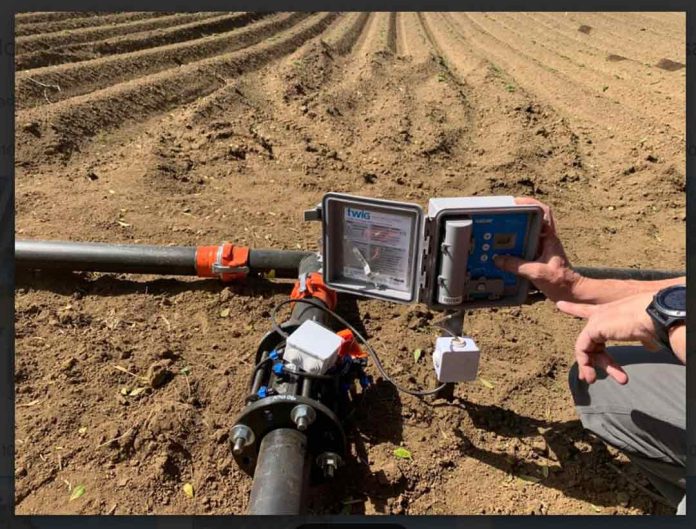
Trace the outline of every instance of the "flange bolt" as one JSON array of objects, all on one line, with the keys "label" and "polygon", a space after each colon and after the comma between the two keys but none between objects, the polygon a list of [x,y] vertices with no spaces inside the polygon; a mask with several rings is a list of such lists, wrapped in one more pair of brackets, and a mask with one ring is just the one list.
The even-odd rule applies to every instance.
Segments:
[{"label": "flange bolt", "polygon": [[326,478],[333,478],[338,467],[342,465],[342,458],[338,454],[331,452],[325,452],[317,457],[317,463],[322,470]]},{"label": "flange bolt", "polygon": [[299,431],[303,432],[307,430],[310,425],[313,424],[316,419],[316,412],[312,407],[304,404],[299,404],[292,409],[291,414],[291,419],[295,424]]},{"label": "flange bolt", "polygon": [[246,447],[250,446],[254,442],[255,438],[253,431],[247,426],[243,424],[236,424],[231,431],[231,435],[233,446],[233,453],[236,455],[241,455]]}]

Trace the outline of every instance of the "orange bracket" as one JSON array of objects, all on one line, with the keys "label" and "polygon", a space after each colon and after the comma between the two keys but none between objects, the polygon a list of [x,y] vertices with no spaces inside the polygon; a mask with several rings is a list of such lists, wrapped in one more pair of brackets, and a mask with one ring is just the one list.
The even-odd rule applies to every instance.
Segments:
[{"label": "orange bracket", "polygon": [[343,340],[339,350],[339,357],[345,357],[347,356],[353,359],[367,358],[368,356],[357,341],[350,329],[344,329],[337,333]]},{"label": "orange bracket", "polygon": [[322,274],[318,272],[313,272],[309,274],[302,275],[296,283],[291,294],[291,299],[302,299],[308,297],[313,297],[322,301],[328,308],[332,310],[336,307],[337,301],[337,296],[336,292],[328,287],[324,282]]},{"label": "orange bracket", "polygon": [[201,246],[196,249],[196,268],[198,277],[217,277],[224,282],[236,281],[246,278],[249,272],[249,268],[248,264],[250,251],[248,247],[235,246],[229,243],[216,246]]}]

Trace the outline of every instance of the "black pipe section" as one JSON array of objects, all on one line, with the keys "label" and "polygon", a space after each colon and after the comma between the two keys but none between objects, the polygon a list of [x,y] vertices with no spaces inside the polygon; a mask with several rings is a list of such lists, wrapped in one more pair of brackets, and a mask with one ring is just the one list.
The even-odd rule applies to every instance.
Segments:
[{"label": "black pipe section", "polygon": [[195,261],[196,247],[175,247],[97,243],[81,243],[58,241],[36,241],[16,240],[15,245],[15,262],[17,268],[28,269],[57,269],[75,271],[92,271],[99,272],[186,275],[196,275]]},{"label": "black pipe section", "polygon": [[[331,328],[333,321],[329,314],[317,307],[304,303],[296,303],[291,314],[290,322],[298,324],[308,320],[313,320],[321,324],[326,327]],[[298,272],[298,276],[319,271],[321,267],[318,254],[309,254],[299,263]],[[314,301],[323,305],[322,301],[315,298],[313,298]]]},{"label": "black pipe section", "polygon": [[646,269],[622,268],[606,268],[584,267],[574,267],[572,269],[584,277],[596,279],[608,279],[629,280],[650,281],[670,279],[681,277],[685,277],[685,271],[681,271],[673,270],[669,271]]},{"label": "black pipe section", "polygon": [[[15,245],[15,262],[18,269],[87,271],[115,273],[128,273],[178,275],[196,275],[196,247],[177,247],[97,243],[81,243],[58,241],[38,241],[16,240]],[[258,273],[276,270],[276,277],[296,277],[300,261],[313,253],[304,251],[261,249],[250,249],[249,264],[251,273]]]},{"label": "black pipe section", "polygon": [[313,252],[292,250],[260,249],[251,249],[249,256],[249,266],[252,271],[262,271],[271,270],[292,272],[292,277],[297,277],[297,272],[303,259],[314,254]]},{"label": "black pipe section", "polygon": [[[305,492],[311,466],[307,453],[307,438],[305,434],[294,429],[278,428],[266,434],[261,441],[251,492],[248,515],[297,515],[303,513]],[[314,320],[326,326],[330,323],[329,314],[308,304],[295,303],[289,322],[298,325],[307,320]],[[297,276],[321,270],[321,265],[317,254],[306,254],[298,265]],[[308,397],[311,392],[311,381],[305,377],[301,390],[303,395]],[[313,298],[318,304],[322,301]],[[275,378],[272,374],[271,381]]]},{"label": "black pipe section", "polygon": [[[129,244],[81,243],[58,241],[39,241],[17,240],[15,244],[15,262],[18,269],[53,269],[118,273],[131,273],[177,275],[196,275],[195,261],[196,247],[133,245]],[[266,249],[250,249],[249,264],[251,272],[266,272],[275,269],[277,277],[296,277],[298,268],[304,259],[314,257],[311,265],[306,265],[305,273],[320,269],[314,253],[305,251]],[[660,280],[685,276],[685,272],[627,268],[576,267],[573,269],[585,277],[602,279]]]},{"label": "black pipe section", "polygon": [[248,511],[249,515],[296,515],[302,513],[304,509],[305,486],[307,481],[309,466],[309,460],[307,456],[307,438],[305,434],[295,429],[281,428],[272,431],[265,435],[261,441],[259,456],[255,470]]}]

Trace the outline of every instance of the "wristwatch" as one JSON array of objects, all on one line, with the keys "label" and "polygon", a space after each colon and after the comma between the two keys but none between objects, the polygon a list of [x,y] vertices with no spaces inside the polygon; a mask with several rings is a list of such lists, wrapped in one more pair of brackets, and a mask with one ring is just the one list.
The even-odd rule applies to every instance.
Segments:
[{"label": "wristwatch", "polygon": [[671,350],[669,339],[669,329],[673,326],[679,324],[684,324],[686,319],[686,285],[674,285],[663,289],[655,294],[652,301],[646,310],[654,322],[656,333],[657,343]]}]

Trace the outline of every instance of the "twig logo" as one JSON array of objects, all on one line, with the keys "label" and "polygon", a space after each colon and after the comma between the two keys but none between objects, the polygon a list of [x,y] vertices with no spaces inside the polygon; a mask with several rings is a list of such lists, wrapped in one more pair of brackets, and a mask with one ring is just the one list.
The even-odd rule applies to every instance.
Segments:
[{"label": "twig logo", "polygon": [[347,218],[352,219],[364,220],[369,221],[370,219],[370,212],[366,210],[355,209],[348,206],[346,213]]}]

